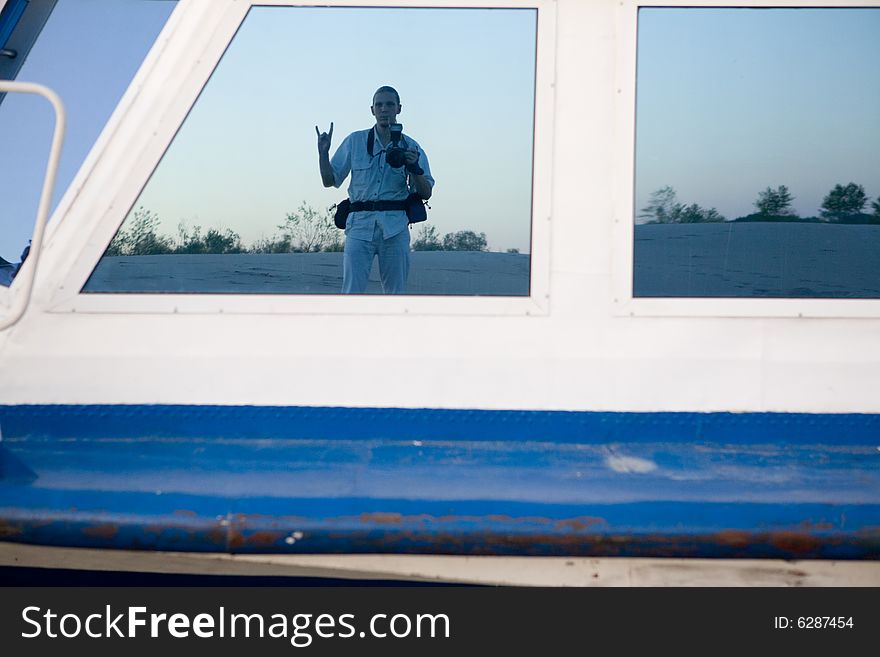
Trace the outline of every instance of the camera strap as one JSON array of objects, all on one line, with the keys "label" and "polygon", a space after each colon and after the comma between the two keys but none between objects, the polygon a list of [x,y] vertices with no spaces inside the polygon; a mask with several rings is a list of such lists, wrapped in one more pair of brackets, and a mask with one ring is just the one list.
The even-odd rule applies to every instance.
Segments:
[{"label": "camera strap", "polygon": [[[375,143],[375,128],[370,130],[367,139],[367,151],[370,157],[375,157],[373,152]],[[406,144],[405,138],[401,134],[401,141]]]}]

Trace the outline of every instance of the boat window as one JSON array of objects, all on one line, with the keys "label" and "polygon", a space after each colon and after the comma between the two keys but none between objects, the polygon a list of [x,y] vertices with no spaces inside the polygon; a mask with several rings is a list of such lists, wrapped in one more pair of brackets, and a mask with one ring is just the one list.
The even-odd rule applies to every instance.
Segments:
[{"label": "boat window", "polygon": [[[537,9],[482,9],[310,7],[254,6],[250,10],[175,137],[82,290],[87,293],[191,293],[372,294],[529,296],[530,271]],[[410,223],[404,203],[408,195],[424,195],[426,185],[431,193],[424,222]],[[393,118],[403,125],[399,146],[414,154],[414,161],[394,161]],[[334,225],[335,205],[348,198],[354,203],[344,231]],[[329,179],[319,163],[318,143],[322,134],[329,135]],[[410,203],[415,210],[424,206],[417,198]]]},{"label": "boat window", "polygon": [[638,21],[637,106],[633,297],[880,298],[880,51],[880,8],[829,9],[669,8],[640,8]]},{"label": "boat window", "polygon": [[[0,77],[44,84],[58,93],[65,105],[68,120],[52,210],[74,177],[109,117],[168,18],[176,3],[170,0],[34,0],[7,0],[0,18]],[[6,94],[0,101],[0,196],[3,200],[0,221],[0,258],[13,265],[18,262],[31,236],[53,128],[52,108],[41,98],[23,94]]]}]

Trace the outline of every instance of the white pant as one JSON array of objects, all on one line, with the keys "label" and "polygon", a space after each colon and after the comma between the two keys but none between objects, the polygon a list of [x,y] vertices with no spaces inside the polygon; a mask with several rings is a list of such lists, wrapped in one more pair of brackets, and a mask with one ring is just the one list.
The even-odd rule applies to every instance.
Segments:
[{"label": "white pant", "polygon": [[392,237],[385,239],[380,225],[377,220],[374,230],[373,237],[370,241],[346,237],[343,256],[343,281],[342,294],[360,294],[365,293],[374,256],[378,255],[380,276],[384,294],[401,294],[405,293],[410,261],[410,241],[409,230],[405,229]]}]

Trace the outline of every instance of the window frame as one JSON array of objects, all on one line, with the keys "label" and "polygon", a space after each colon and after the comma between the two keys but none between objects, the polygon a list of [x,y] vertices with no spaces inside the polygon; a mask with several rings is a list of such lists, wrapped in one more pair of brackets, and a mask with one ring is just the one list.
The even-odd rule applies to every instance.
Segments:
[{"label": "window frame", "polygon": [[[114,143],[107,142],[95,158],[91,171],[81,171],[70,188],[90,186],[89,202],[79,198],[57,210],[72,215],[60,224],[79,224],[89,235],[78,238],[61,225],[52,238],[74,251],[79,241],[78,257],[69,257],[67,267],[58,270],[48,311],[58,313],[321,314],[442,315],[546,315],[549,311],[551,199],[556,23],[554,0],[461,0],[454,8],[527,8],[537,10],[537,29],[534,112],[530,295],[519,297],[427,295],[212,294],[88,293],[81,290],[166,151],[252,6],[315,6],[288,0],[239,1],[201,3],[196,0],[180,0],[165,30],[189,33],[191,40],[177,39],[172,43],[163,32],[147,59],[106,127],[105,133],[115,133]],[[398,3],[394,7],[436,7],[436,3],[417,0]],[[104,180],[114,187],[112,197],[94,192]],[[358,7],[386,7],[387,3],[371,1],[357,2]],[[350,2],[333,0],[321,6],[353,7]],[[87,225],[86,210],[98,217]]]},{"label": "window frame", "polygon": [[880,299],[775,298],[727,297],[633,297],[635,186],[635,139],[636,121],[638,14],[640,8],[660,7],[665,8],[812,8],[839,9],[880,7],[876,0],[852,0],[838,6],[825,0],[760,0],[725,2],[694,0],[684,4],[672,4],[658,0],[619,0],[616,17],[615,112],[614,146],[615,208],[613,231],[612,274],[612,313],[616,316],[655,317],[750,317],[873,318],[880,317]]}]

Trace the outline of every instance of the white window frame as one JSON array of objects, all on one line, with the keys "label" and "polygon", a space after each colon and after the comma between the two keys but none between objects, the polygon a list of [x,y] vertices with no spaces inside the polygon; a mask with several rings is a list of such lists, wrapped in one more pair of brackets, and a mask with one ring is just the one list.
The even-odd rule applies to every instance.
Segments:
[{"label": "white window frame", "polygon": [[[538,10],[535,89],[530,294],[522,297],[413,295],[389,296],[274,294],[172,294],[80,293],[83,287],[179,129],[252,6],[311,6],[315,4],[280,0],[181,0],[94,148],[56,211],[67,218],[56,222],[50,246],[71,251],[73,255],[56,254],[56,265],[48,311],[56,313],[149,313],[312,314],[546,315],[549,311],[551,199],[556,23],[555,0],[458,0],[453,8],[529,8]],[[387,3],[374,1],[327,0],[322,6],[387,7]],[[435,1],[407,0],[395,3],[395,7],[438,7]],[[87,235],[76,235],[74,226],[89,230]],[[112,197],[96,191],[103,188],[115,190]],[[169,40],[170,35],[184,34],[184,38]],[[89,224],[88,215],[100,218]],[[87,189],[89,194],[72,192]]]},{"label": "white window frame", "polygon": [[617,316],[674,317],[761,317],[880,318],[880,299],[719,298],[633,297],[634,237],[635,143],[637,22],[639,8],[657,7],[672,8],[733,8],[737,7],[802,8],[841,8],[880,7],[878,0],[848,0],[844,2],[824,0],[777,0],[768,2],[761,0],[723,2],[695,0],[680,4],[651,0],[620,0],[617,13],[616,92],[614,143],[615,212],[613,231],[612,274],[612,312]]}]

